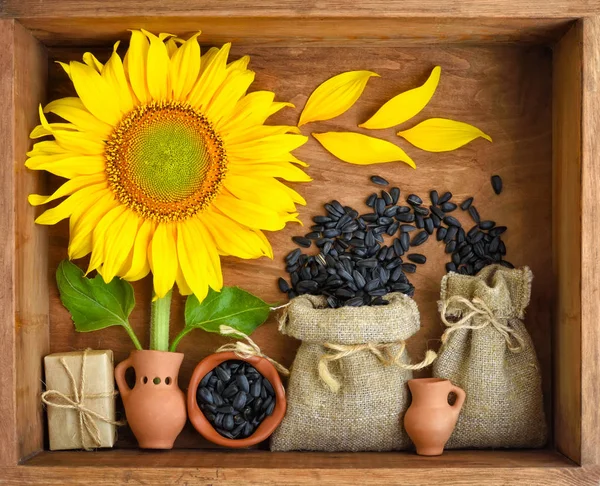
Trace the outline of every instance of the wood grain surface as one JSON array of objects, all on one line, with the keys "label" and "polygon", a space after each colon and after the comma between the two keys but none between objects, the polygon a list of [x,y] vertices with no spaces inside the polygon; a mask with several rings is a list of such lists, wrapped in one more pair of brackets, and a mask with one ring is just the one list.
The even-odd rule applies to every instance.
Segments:
[{"label": "wood grain surface", "polygon": [[228,42],[277,47],[320,46],[397,46],[430,43],[512,43],[551,44],[561,37],[573,21],[567,18],[538,19],[524,18],[366,18],[280,18],[260,17],[251,19],[240,17],[196,17],[192,16],[174,17],[95,17],[91,18],[24,18],[19,21],[45,44],[50,46],[63,45],[112,45],[117,39],[128,40],[130,28],[144,28],[153,32],[171,32],[175,25],[178,34],[186,36],[202,30],[202,42],[209,44],[221,44]]},{"label": "wood grain surface", "polygon": [[[551,126],[551,51],[543,47],[499,47],[360,48],[346,49],[318,48],[271,48],[234,46],[234,58],[248,52],[252,57],[251,66],[257,73],[254,89],[275,90],[278,99],[293,101],[299,109],[286,111],[276,120],[294,124],[310,92],[330,76],[346,70],[371,69],[383,77],[371,80],[359,102],[339,119],[305,126],[303,132],[353,129],[393,95],[422,83],[436,63],[442,66],[441,84],[430,105],[415,120],[402,125],[406,128],[428,117],[443,116],[475,124],[493,137],[493,145],[481,139],[455,152],[433,154],[417,150],[395,136],[396,129],[370,132],[403,146],[417,163],[417,171],[401,163],[362,167],[345,164],[326,153],[313,138],[297,152],[298,157],[311,164],[307,171],[314,179],[312,183],[295,185],[309,203],[299,211],[305,226],[291,225],[281,232],[268,234],[276,252],[274,260],[245,261],[228,258],[222,263],[226,285],[238,285],[256,293],[268,302],[279,303],[286,301],[275,285],[278,276],[285,276],[283,258],[294,247],[289,237],[309,231],[310,217],[321,213],[323,204],[333,197],[362,211],[366,210],[363,201],[375,188],[367,178],[373,174],[382,175],[402,189],[402,198],[413,192],[427,197],[430,189],[453,192],[457,203],[472,195],[483,218],[509,226],[505,239],[509,258],[515,265],[530,265],[535,276],[532,299],[526,321],[540,359],[548,414],[551,400],[551,304],[554,292],[551,244],[552,157]],[[447,257],[442,246],[433,239],[418,249],[427,255],[428,261],[411,279],[417,289],[416,298],[422,317],[422,330],[409,341],[409,351],[414,360],[421,360],[427,348],[437,349],[443,328],[437,316],[436,303]],[[113,348],[117,362],[125,358],[132,346],[122,329],[114,328],[90,334],[76,334],[69,316],[60,303],[55,285],[50,285],[51,352],[88,348]],[[272,318],[252,336],[268,355],[287,366],[291,365],[298,342],[278,334],[276,319]],[[186,355],[181,374],[181,383],[186,384],[196,363],[227,340],[198,331],[188,336],[179,347]],[[132,325],[146,346],[148,337],[150,282],[146,280],[135,284],[137,305],[132,317]],[[68,225],[64,222],[50,229],[49,276],[53,275],[60,260],[66,257]],[[50,62],[49,99],[72,94],[65,75]],[[198,434],[188,427],[178,440],[177,447],[206,447]],[[51,60],[81,58],[81,49],[50,49]],[[183,299],[176,297],[173,304],[172,337],[182,322]],[[503,176],[505,189],[501,196],[496,196],[489,185],[492,173]],[[132,448],[136,443],[126,430],[121,430],[119,446]],[[466,225],[471,225],[468,216],[457,214]]]},{"label": "wood grain surface", "polygon": [[543,451],[448,451],[441,457],[422,457],[407,453],[273,453],[245,451],[214,452],[174,451],[169,453],[114,450],[96,454],[81,452],[42,453],[20,467],[6,470],[0,484],[6,485],[29,484],[40,481],[45,485],[64,485],[66,477],[73,483],[89,485],[110,486],[116,483],[141,484],[199,484],[227,486],[258,485],[311,485],[318,484],[335,485],[360,483],[370,485],[410,485],[414,486],[451,485],[455,486],[478,485],[504,486],[510,485],[545,486],[596,486],[600,477],[600,468],[579,468],[559,454]]},{"label": "wood grain surface", "polygon": [[600,327],[599,323],[600,311],[600,246],[598,242],[600,231],[600,209],[597,202],[600,192],[600,47],[600,16],[582,20],[583,71],[582,88],[583,103],[582,144],[582,195],[583,207],[581,224],[582,228],[582,341],[581,345],[582,365],[581,375],[582,397],[581,461],[583,465],[600,463],[600,384],[598,380],[600,373]]},{"label": "wood grain surface", "polygon": [[3,177],[0,199],[0,305],[2,309],[0,324],[0,427],[0,464],[14,464],[20,459],[40,450],[43,446],[43,417],[39,394],[41,390],[41,361],[48,349],[48,323],[47,232],[33,224],[35,210],[22,198],[16,195],[40,191],[40,179],[22,166],[32,143],[26,134],[35,122],[37,107],[43,98],[46,86],[47,60],[44,48],[19,23],[1,20],[0,69],[3,74],[0,80],[0,161]]},{"label": "wood grain surface", "polygon": [[581,39],[582,27],[579,23],[569,31],[554,50],[553,91],[554,145],[553,149],[554,163],[553,213],[554,243],[554,266],[556,278],[555,324],[554,331],[554,354],[559,357],[554,364],[555,401],[554,414],[555,442],[559,451],[578,462],[581,458],[581,353],[581,287],[572,283],[580,281],[582,269],[581,251],[582,233],[582,220],[572,216],[582,211],[581,160],[581,133],[582,107],[582,64]]},{"label": "wood grain surface", "polygon": [[600,13],[600,6],[596,0],[531,0],[527,1],[503,0],[458,0],[454,1],[440,0],[371,0],[367,2],[356,0],[322,0],[318,1],[288,0],[262,0],[258,3],[245,0],[230,0],[225,3],[220,0],[172,0],[168,2],[160,0],[89,0],[85,1],[73,0],[4,0],[0,5],[0,15],[8,17],[58,18],[66,17],[192,16],[286,17],[395,17],[399,16],[414,17],[528,17],[535,18],[578,17]]}]

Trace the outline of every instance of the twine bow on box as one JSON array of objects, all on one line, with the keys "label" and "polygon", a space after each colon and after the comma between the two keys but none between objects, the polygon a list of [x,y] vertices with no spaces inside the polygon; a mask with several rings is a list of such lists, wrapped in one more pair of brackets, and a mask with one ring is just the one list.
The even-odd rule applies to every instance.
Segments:
[{"label": "twine bow on box", "polygon": [[[96,412],[85,405],[85,398],[90,399],[110,397],[117,395],[115,391],[85,395],[85,377],[86,357],[89,349],[85,349],[83,353],[81,363],[81,370],[79,388],[73,375],[66,362],[63,356],[59,360],[69,379],[73,393],[68,395],[56,390],[48,390],[43,393],[41,397],[42,401],[46,406],[76,411],[79,422],[79,432],[81,444],[81,449],[90,450],[101,446],[100,431],[96,422],[97,420],[117,426],[124,425],[125,421],[115,421]],[[91,448],[86,442],[86,437],[91,443]]]},{"label": "twine bow on box", "polygon": [[[453,332],[460,329],[470,329],[475,330],[482,329],[491,325],[503,336],[510,351],[516,353],[523,351],[525,345],[524,341],[517,331],[509,324],[507,319],[497,317],[485,302],[481,299],[476,297],[471,300],[456,295],[451,297],[442,303],[442,307],[440,313],[442,322],[448,327],[442,336],[441,340],[443,345],[447,340],[448,336]],[[449,306],[454,303],[463,304],[471,311],[455,322],[448,321],[446,314]],[[483,320],[482,324],[473,325],[467,324],[474,316],[480,316]]]}]

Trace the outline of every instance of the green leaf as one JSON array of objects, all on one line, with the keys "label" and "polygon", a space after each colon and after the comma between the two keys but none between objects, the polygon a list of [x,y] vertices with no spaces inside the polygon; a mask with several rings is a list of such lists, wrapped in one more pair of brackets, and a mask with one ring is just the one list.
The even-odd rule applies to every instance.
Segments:
[{"label": "green leaf", "polygon": [[118,325],[122,326],[127,330],[138,349],[141,347],[130,326],[128,318],[135,305],[135,300],[133,288],[129,283],[119,278],[115,278],[107,285],[99,274],[93,279],[86,278],[83,272],[78,266],[67,260],[63,260],[59,265],[56,274],[56,278],[62,303],[70,311],[77,332],[88,332]]},{"label": "green leaf", "polygon": [[268,318],[270,311],[270,306],[259,298],[237,287],[223,287],[220,293],[210,289],[206,298],[201,302],[192,294],[187,299],[185,309],[185,327],[184,331],[199,328],[209,332],[219,333],[220,325],[227,325],[245,334],[249,335]]}]

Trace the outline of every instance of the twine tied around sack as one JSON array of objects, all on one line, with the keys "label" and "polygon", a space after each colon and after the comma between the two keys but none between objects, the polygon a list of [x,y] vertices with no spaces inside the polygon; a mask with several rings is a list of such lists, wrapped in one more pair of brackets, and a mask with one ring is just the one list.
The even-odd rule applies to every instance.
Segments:
[{"label": "twine tied around sack", "polygon": [[[124,425],[125,421],[114,421],[109,418],[104,416],[85,406],[85,399],[101,398],[114,396],[118,393],[115,391],[85,395],[85,376],[86,358],[89,348],[83,351],[81,363],[81,374],[80,382],[78,387],[74,377],[63,356],[59,360],[69,378],[73,393],[68,395],[64,394],[57,390],[47,390],[42,394],[41,399],[44,404],[50,407],[75,410],[78,415],[81,444],[82,448],[88,451],[101,446],[100,432],[96,420],[108,423],[117,426]],[[86,446],[86,436],[92,441],[92,447]]]},{"label": "twine tied around sack", "polygon": [[242,359],[247,359],[253,356],[262,357],[271,363],[281,375],[286,376],[290,374],[289,370],[279,363],[261,352],[259,347],[248,335],[229,326],[221,325],[219,329],[220,333],[224,335],[230,335],[237,336],[247,341],[247,343],[240,341],[225,344],[216,350],[217,353],[229,351],[233,352]]},{"label": "twine tied around sack", "polygon": [[[504,323],[505,319],[497,318],[487,304],[480,298],[476,297],[471,300],[465,298],[457,295],[451,297],[443,302],[441,313],[441,320],[447,327],[441,339],[442,343],[445,343],[450,333],[460,329],[470,329],[475,330],[482,329],[490,325],[494,327],[504,338],[508,348],[511,352],[516,353],[523,351],[525,344],[522,338],[516,330],[511,327],[508,323]],[[469,308],[470,312],[457,321],[453,322],[448,321],[446,317],[447,309],[453,303],[462,304]],[[479,316],[483,318],[483,323],[476,325],[471,325],[467,323],[475,316]]]},{"label": "twine tied around sack", "polygon": [[[434,351],[428,350],[423,361],[416,364],[407,364],[402,362],[401,358],[406,349],[406,345],[405,341],[399,341],[388,343],[370,343],[350,345],[327,343],[322,344],[329,351],[334,351],[324,353],[321,357],[318,364],[319,378],[329,387],[332,392],[337,393],[341,386],[339,382],[332,374],[329,369],[328,362],[336,361],[361,351],[369,351],[377,357],[384,366],[396,365],[405,370],[418,370],[426,367],[433,363],[437,356]],[[395,353],[392,352],[392,348],[400,344],[400,349]]]}]

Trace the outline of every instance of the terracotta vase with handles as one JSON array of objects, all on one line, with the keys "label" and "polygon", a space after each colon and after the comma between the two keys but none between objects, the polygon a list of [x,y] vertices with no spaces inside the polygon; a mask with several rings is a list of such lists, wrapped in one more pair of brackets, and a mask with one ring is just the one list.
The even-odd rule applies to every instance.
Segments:
[{"label": "terracotta vase with handles", "polygon": [[[466,396],[465,391],[454,385],[448,380],[436,378],[409,379],[408,385],[412,395],[412,402],[405,415],[404,421],[405,429],[416,447],[417,454],[428,456],[442,455],[446,443],[454,430],[458,417]],[[454,393],[456,397],[455,403],[451,406],[447,400],[450,393]]]},{"label": "terracotta vase with handles", "polygon": [[[136,350],[131,352],[129,357],[117,365],[115,369],[115,378],[124,404],[127,421],[137,439],[140,448],[149,449],[172,449],[175,440],[185,425],[187,416],[185,395],[178,385],[178,374],[184,355],[180,353],[148,350]],[[125,372],[130,367],[135,370],[136,382],[133,388],[129,388],[125,379]]]}]

